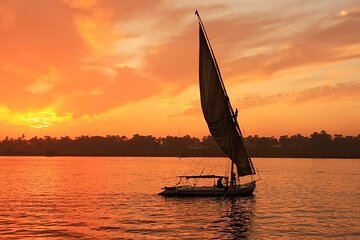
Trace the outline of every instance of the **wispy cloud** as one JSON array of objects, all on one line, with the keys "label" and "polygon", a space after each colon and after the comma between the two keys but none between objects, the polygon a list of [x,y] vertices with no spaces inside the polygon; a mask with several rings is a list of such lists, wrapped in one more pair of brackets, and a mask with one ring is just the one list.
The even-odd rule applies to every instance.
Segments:
[{"label": "wispy cloud", "polygon": [[[322,85],[315,87],[302,90],[295,90],[286,92],[282,92],[270,95],[249,94],[241,98],[236,99],[232,104],[234,108],[239,108],[239,110],[243,110],[258,107],[275,104],[286,104],[292,107],[297,105],[311,102],[312,103],[324,103],[328,104],[332,102],[341,102],[343,101],[356,102],[360,100],[360,81],[355,81],[353,82],[348,82],[331,85]],[[169,117],[183,118],[188,117],[194,117],[198,118],[201,117],[201,106],[199,100],[193,101],[187,104],[185,108],[179,113],[170,115]]]},{"label": "wispy cloud", "polygon": [[263,96],[259,95],[249,95],[245,97],[237,99],[235,102],[235,106],[237,106],[241,109],[245,109],[250,108],[272,104],[285,103],[293,105],[297,104],[301,104],[310,102],[314,103],[318,102],[327,103],[337,101],[350,101],[354,102],[360,100],[360,80],[355,82],[351,82],[341,83],[334,85],[323,85],[299,91],[294,91],[278,93],[273,95],[267,95]]},{"label": "wispy cloud", "polygon": [[360,31],[353,31],[360,26],[359,19],[349,19],[339,20],[329,26],[324,27],[317,29],[316,22],[306,30],[295,35],[289,36],[283,44],[283,45],[276,48],[268,49],[270,50],[249,56],[241,57],[229,63],[231,67],[229,71],[231,75],[235,75],[241,78],[245,78],[249,79],[254,78],[269,79],[272,74],[282,71],[312,64],[330,64],[350,59],[360,58]]}]

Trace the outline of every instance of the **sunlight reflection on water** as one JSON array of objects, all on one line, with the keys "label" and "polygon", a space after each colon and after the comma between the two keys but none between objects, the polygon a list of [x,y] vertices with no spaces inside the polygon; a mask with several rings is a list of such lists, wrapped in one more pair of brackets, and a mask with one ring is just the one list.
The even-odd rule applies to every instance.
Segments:
[{"label": "sunlight reflection on water", "polygon": [[212,239],[260,238],[264,239],[284,237],[293,238],[360,238],[360,160],[310,159],[253,159],[260,171],[263,181],[259,182],[254,197],[238,198],[166,198],[156,195],[162,186],[177,183],[175,176],[183,174],[190,165],[204,164],[191,170],[200,172],[204,165],[211,169],[217,166],[216,174],[223,174],[228,162],[224,159],[208,158],[183,159],[171,158],[140,158],[42,157],[0,157],[0,237],[6,239],[32,239],[36,238],[59,239],[71,238],[90,239],[170,239]]}]

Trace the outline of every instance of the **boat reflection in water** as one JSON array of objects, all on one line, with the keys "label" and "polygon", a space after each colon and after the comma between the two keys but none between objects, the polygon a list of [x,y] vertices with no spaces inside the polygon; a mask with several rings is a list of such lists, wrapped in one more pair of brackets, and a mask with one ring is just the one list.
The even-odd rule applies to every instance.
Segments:
[{"label": "boat reflection in water", "polygon": [[157,217],[163,219],[166,224],[162,229],[164,236],[171,238],[202,239],[235,239],[253,237],[253,226],[256,203],[256,195],[242,197],[211,197],[193,198],[189,197],[181,198],[163,198],[163,206],[167,213],[172,213],[162,217],[162,211],[157,212]]},{"label": "boat reflection in water", "polygon": [[248,196],[250,197],[233,198],[227,199],[227,213],[225,217],[223,217],[225,223],[223,229],[219,230],[225,234],[224,238],[229,238],[233,237],[235,239],[242,238],[246,238],[251,236],[252,226],[253,217],[255,208],[255,196]]}]

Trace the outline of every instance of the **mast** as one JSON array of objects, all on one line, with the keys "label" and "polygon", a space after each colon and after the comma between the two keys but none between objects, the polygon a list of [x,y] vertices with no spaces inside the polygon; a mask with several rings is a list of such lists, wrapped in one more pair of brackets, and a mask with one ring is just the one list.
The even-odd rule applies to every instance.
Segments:
[{"label": "mast", "polygon": [[[217,62],[216,58],[211,45],[204,26],[202,20],[198,11],[196,9],[195,14],[198,17],[199,25],[201,29],[204,34],[208,48],[209,48],[211,57],[213,61],[220,84],[221,87],[225,97],[228,108],[229,109],[231,118],[236,130],[236,131],[239,135],[242,144],[244,144],[244,141],[242,133],[239,125],[237,119],[237,115],[234,111],[227,93]],[[255,173],[255,169],[252,162],[250,157],[245,147],[243,147],[247,159],[251,168],[254,172],[253,174]],[[232,182],[236,179],[233,179],[234,165],[234,159],[231,159],[232,162],[231,167],[231,182]],[[232,146],[231,141],[230,139],[230,149],[238,147],[239,146]]]},{"label": "mast", "polygon": [[230,186],[233,186],[235,181],[234,176],[234,163],[235,162],[231,161],[231,165],[230,180]]}]

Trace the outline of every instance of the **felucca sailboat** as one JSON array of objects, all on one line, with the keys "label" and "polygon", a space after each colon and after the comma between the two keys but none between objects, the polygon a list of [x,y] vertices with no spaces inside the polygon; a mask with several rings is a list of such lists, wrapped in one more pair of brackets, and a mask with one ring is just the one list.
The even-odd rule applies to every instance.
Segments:
[{"label": "felucca sailboat", "polygon": [[[232,107],[223,82],[217,62],[198,11],[194,12],[198,18],[199,24],[199,76],[200,92],[202,111],[212,137],[224,153],[231,161],[231,169],[230,176],[208,175],[193,175],[179,176],[180,180],[178,185],[171,187],[164,187],[160,195],[169,196],[232,196],[249,195],[253,193],[256,185],[252,177],[256,172],[250,157],[245,149],[243,137],[237,119],[237,109],[235,113]],[[211,186],[196,186],[197,180],[205,178],[214,179],[214,184],[216,179],[218,184]],[[251,180],[246,183],[240,183],[240,177],[251,175]],[[190,184],[189,180],[194,180],[195,184]],[[225,184],[222,183],[224,178]]]}]

